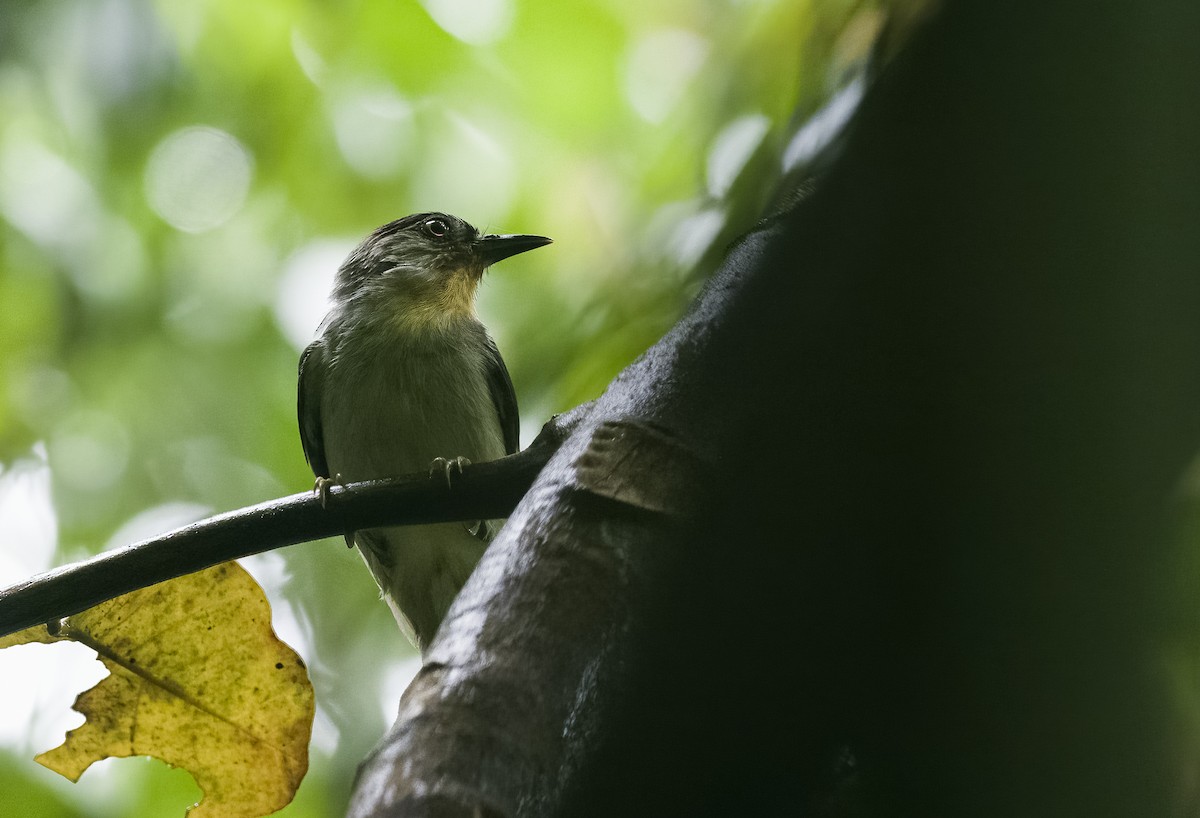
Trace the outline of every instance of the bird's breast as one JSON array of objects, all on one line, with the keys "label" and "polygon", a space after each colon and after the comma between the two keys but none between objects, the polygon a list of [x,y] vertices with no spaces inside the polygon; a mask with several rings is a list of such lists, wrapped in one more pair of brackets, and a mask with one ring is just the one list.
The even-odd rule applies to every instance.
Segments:
[{"label": "bird's breast", "polygon": [[331,367],[322,404],[322,425],[329,469],[346,481],[372,479],[425,470],[436,457],[465,457],[474,462],[483,462],[505,456],[502,433],[486,380],[482,350],[475,351],[460,344],[431,348],[399,344],[369,350],[344,349]]}]

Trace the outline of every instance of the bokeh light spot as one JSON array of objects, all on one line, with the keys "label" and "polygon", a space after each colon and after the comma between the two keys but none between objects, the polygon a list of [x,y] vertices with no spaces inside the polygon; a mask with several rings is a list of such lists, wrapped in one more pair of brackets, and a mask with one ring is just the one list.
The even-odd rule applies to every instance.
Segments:
[{"label": "bokeh light spot", "polygon": [[209,126],[189,126],[170,134],[155,147],[147,164],[144,180],[146,196],[152,208],[165,221],[181,231],[196,233],[208,231],[224,223],[240,209],[246,198],[253,171],[253,161],[249,152],[233,135]]},{"label": "bokeh light spot", "polygon": [[276,321],[289,341],[299,350],[315,340],[317,327],[332,305],[330,294],[335,272],[356,244],[351,240],[320,239],[306,244],[290,256],[286,262],[277,289],[274,312]]},{"label": "bokeh light spot", "polygon": [[405,166],[416,138],[411,115],[411,106],[390,84],[382,83],[377,85],[349,93],[334,104],[332,114],[335,136],[340,151],[348,164],[360,175],[369,179],[393,179]]},{"label": "bokeh light spot", "polygon": [[0,209],[8,221],[43,246],[60,247],[70,239],[75,231],[94,222],[99,208],[92,188],[79,172],[60,157],[36,141],[11,135],[0,148]]},{"label": "bokeh light spot", "polygon": [[790,139],[784,151],[781,162],[784,172],[792,172],[797,168],[814,160],[828,144],[839,135],[857,109],[864,92],[864,85],[861,79],[856,79],[840,91],[815,115],[808,120]]},{"label": "bokeh light spot", "polygon": [[761,113],[739,117],[725,127],[714,140],[707,158],[707,183],[710,194],[718,199],[724,197],[730,190],[748,161],[761,144],[770,127],[770,120]]},{"label": "bokeh light spot", "polygon": [[302,34],[299,30],[294,28],[291,35],[292,54],[306,77],[315,84],[321,84],[324,80],[327,70],[326,62],[323,58]]},{"label": "bokeh light spot", "polygon": [[720,209],[711,208],[702,210],[682,221],[668,239],[667,245],[674,260],[683,271],[691,271],[699,262],[725,226],[727,218],[726,213]]},{"label": "bokeh light spot", "polygon": [[514,11],[509,0],[421,0],[422,4],[433,20],[445,31],[463,42],[478,45],[494,42],[502,38],[509,31]]},{"label": "bokeh light spot", "polygon": [[97,410],[82,410],[69,415],[56,429],[48,444],[50,464],[65,486],[84,492],[100,492],[121,478],[128,464],[130,445],[128,433],[115,417]]},{"label": "bokeh light spot", "polygon": [[44,448],[39,445],[35,450],[36,460],[19,460],[6,471],[0,465],[0,541],[6,545],[0,551],[0,588],[27,579],[32,575],[46,570],[51,566],[58,538],[58,525],[51,498],[51,472],[46,462]]},{"label": "bokeh light spot", "polygon": [[709,45],[704,38],[692,32],[680,29],[664,29],[650,32],[636,41],[628,55],[625,67],[625,85],[626,95],[634,110],[646,121],[656,123],[663,121],[682,96],[687,84],[700,69],[708,55]]}]

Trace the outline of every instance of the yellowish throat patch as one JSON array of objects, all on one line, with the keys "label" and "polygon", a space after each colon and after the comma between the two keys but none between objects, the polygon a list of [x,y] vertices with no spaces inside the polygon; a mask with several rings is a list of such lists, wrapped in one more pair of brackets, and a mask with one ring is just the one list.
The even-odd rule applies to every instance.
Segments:
[{"label": "yellowish throat patch", "polygon": [[460,268],[447,275],[437,288],[415,299],[407,293],[403,303],[391,310],[393,325],[400,331],[412,331],[434,327],[462,319],[475,317],[474,301],[479,277],[467,268]]}]

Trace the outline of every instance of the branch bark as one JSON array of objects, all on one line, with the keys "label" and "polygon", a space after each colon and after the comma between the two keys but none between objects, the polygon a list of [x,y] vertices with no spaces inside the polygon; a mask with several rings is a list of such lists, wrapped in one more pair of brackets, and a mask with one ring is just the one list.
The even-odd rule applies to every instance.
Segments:
[{"label": "branch bark", "polygon": [[[575,430],[552,459],[488,551],[453,606],[418,675],[404,695],[395,727],[360,769],[350,816],[549,814],[563,796],[598,729],[625,688],[620,670],[629,659],[630,630],[644,615],[649,593],[662,582],[661,573],[681,559],[689,517],[694,517],[714,467],[702,437],[680,437],[680,424],[663,425],[656,407],[671,406],[676,412],[701,405],[675,377],[666,387],[654,374],[667,374],[680,354],[699,354],[715,317],[704,308],[721,303],[719,297],[701,301],[693,315],[620,377],[596,405],[576,416]],[[733,275],[718,280],[709,292],[736,285],[736,267]],[[761,238],[748,240],[742,247],[759,247]]]},{"label": "branch bark", "polygon": [[75,614],[120,595],[226,561],[352,530],[386,524],[412,524],[507,517],[566,434],[565,417],[550,420],[537,440],[521,453],[496,461],[466,466],[451,488],[425,474],[332,486],[325,507],[311,491],[204,519],[174,531],[38,575],[0,592],[0,636]]}]

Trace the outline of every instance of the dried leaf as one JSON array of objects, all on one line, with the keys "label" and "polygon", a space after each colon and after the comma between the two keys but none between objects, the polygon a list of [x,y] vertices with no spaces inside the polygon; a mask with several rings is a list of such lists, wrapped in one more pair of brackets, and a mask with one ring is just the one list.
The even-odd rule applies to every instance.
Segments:
[{"label": "dried leaf", "polygon": [[64,745],[38,756],[36,761],[74,781],[94,762],[105,758],[150,755],[189,771],[204,793],[201,802],[188,810],[189,818],[257,818],[275,812],[290,802],[306,772],[315,702],[303,661],[271,631],[269,606],[261,589],[241,567],[231,562],[119,597],[64,620],[58,628],[39,626],[0,639],[0,648],[30,642],[76,641],[95,650],[111,674],[78,697],[73,708],[87,717],[84,725],[68,733]]}]

